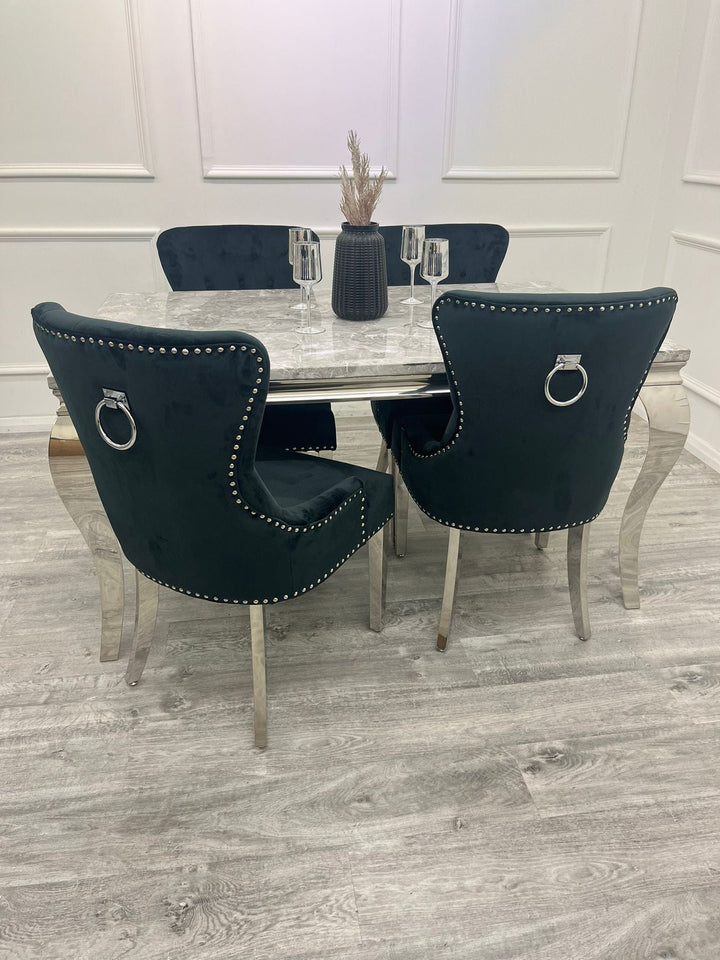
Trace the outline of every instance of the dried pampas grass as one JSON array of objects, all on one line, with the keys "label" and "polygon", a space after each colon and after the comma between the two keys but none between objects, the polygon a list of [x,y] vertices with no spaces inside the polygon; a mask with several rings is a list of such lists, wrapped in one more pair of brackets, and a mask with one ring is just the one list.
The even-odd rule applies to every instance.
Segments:
[{"label": "dried pampas grass", "polygon": [[370,177],[370,162],[367,154],[361,153],[357,131],[349,130],[347,144],[352,163],[352,173],[343,164],[340,168],[341,188],[340,209],[346,221],[352,225],[369,225],[372,220],[372,215],[379,200],[388,171],[383,166],[377,176]]}]

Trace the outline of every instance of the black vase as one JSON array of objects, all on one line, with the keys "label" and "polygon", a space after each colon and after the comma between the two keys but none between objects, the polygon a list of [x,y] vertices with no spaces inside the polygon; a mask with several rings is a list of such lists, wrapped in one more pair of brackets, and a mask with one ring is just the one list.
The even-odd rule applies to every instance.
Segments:
[{"label": "black vase", "polygon": [[341,234],[337,238],[335,249],[332,297],[332,309],[338,317],[346,320],[363,321],[377,319],[385,314],[388,304],[387,276],[384,238],[378,231],[378,224],[374,222],[368,225],[358,226],[343,222]]}]

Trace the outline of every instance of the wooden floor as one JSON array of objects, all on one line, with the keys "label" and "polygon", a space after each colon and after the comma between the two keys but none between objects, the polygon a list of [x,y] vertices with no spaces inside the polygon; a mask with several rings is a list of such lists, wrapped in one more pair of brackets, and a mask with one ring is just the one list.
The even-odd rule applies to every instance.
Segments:
[{"label": "wooden floor", "polygon": [[[162,592],[158,633],[141,685],[131,690],[123,681],[127,640],[120,663],[99,663],[99,596],[88,552],[50,485],[42,436],[0,437],[0,958],[319,960],[719,960],[720,951],[720,476],[685,453],[658,496],[647,520],[641,553],[641,611],[626,611],[621,604],[617,566],[618,517],[643,455],[646,428],[636,421],[616,488],[591,537],[589,598],[594,634],[586,644],[574,637],[565,576],[564,535],[553,536],[547,552],[536,551],[531,537],[466,536],[453,631],[446,655],[434,652],[447,534],[412,510],[408,557],[389,562],[387,627],[381,636],[367,630],[367,564],[361,553],[313,595],[268,610],[269,749],[252,748],[249,630],[246,612]],[[379,443],[369,419],[341,419],[342,457],[373,465]]]}]

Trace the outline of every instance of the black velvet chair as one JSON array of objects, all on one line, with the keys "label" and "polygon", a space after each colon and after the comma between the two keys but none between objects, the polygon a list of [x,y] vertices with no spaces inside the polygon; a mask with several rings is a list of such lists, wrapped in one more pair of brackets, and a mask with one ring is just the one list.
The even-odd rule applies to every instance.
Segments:
[{"label": "black velvet chair", "polygon": [[[449,224],[427,224],[425,230],[425,236],[449,239],[450,267],[448,278],[443,283],[458,285],[473,283],[494,282],[505,257],[509,241],[508,231],[501,225],[489,223],[453,223]],[[402,225],[391,225],[378,228],[385,240],[388,286],[409,286],[410,268],[400,259],[402,230]],[[416,270],[416,282],[427,284],[420,276],[420,266]]]},{"label": "black velvet chair", "polygon": [[568,529],[568,574],[575,627],[581,640],[590,637],[585,578],[589,526],[602,510],[620,466],[632,408],[653,359],[668,330],[677,300],[675,291],[662,287],[637,292],[584,295],[509,295],[455,291],[441,295],[434,306],[433,323],[444,358],[453,403],[450,417],[414,411],[394,419],[385,438],[409,492],[424,514],[451,528],[437,649],[446,647],[452,612],[461,531],[516,535]]},{"label": "black velvet chair", "polygon": [[66,312],[58,303],[43,303],[32,309],[35,334],[52,370],[89,462],[101,500],[124,553],[136,570],[137,601],[136,628],[126,679],[132,685],[139,681],[151,642],[157,607],[157,585],[217,603],[246,605],[250,609],[256,745],[266,745],[264,607],[305,594],[323,583],[368,540],[370,544],[371,582],[371,628],[382,629],[383,571],[382,531],[393,510],[391,477],[349,464],[286,451],[255,458],[271,370],[264,344],[244,333],[175,331],[87,318]]},{"label": "black velvet chair", "polygon": [[[161,232],[157,238],[158,255],[167,280],[174,291],[256,289],[289,289],[295,287],[292,268],[288,258],[288,226],[233,224],[229,225],[200,225],[173,227]],[[260,439],[261,445],[296,450],[332,451],[336,449],[336,428],[330,402],[273,404],[267,407]]]},{"label": "black velvet chair", "polygon": [[[426,224],[425,237],[441,237],[449,240],[450,260],[450,272],[444,283],[458,285],[470,283],[494,283],[507,251],[510,237],[505,227],[491,223]],[[424,399],[372,402],[372,411],[383,437],[392,433],[392,421],[394,417],[422,411],[447,420],[453,407],[449,396],[437,396]],[[409,267],[400,259],[402,225],[380,226],[380,233],[385,237],[388,285],[409,285]],[[393,527],[395,551],[399,557],[406,554],[408,501],[400,476],[394,471],[396,499],[394,523]],[[419,276],[419,266],[416,270],[416,281],[428,286]],[[385,452],[381,449],[381,460]]]}]

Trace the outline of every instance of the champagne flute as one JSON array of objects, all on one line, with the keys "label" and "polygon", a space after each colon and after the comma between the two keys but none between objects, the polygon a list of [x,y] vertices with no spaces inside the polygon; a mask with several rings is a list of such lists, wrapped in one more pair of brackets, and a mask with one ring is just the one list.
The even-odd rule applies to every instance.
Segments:
[{"label": "champagne flute", "polygon": [[[424,239],[422,253],[421,276],[431,284],[431,311],[437,296],[437,284],[448,276],[449,270],[449,240],[440,238]],[[430,319],[418,321],[419,326],[432,327],[432,316]]]},{"label": "champagne flute", "polygon": [[405,304],[417,305],[423,301],[414,296],[415,269],[421,260],[422,246],[425,236],[425,227],[416,225],[402,227],[400,259],[410,267],[410,297],[400,301]]},{"label": "champagne flute", "polygon": [[[288,258],[290,266],[293,267],[294,261],[294,246],[295,242],[312,241],[314,238],[312,228],[294,226],[289,228]],[[305,310],[305,303],[302,298],[300,303],[293,305],[292,309],[297,310]]]},{"label": "champagne flute", "polygon": [[320,252],[320,245],[318,241],[300,241],[293,244],[293,280],[301,286],[305,313],[300,327],[296,328],[296,332],[305,335],[323,333],[325,328],[312,325],[310,317],[310,296],[312,286],[322,279],[322,270]]}]

